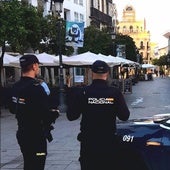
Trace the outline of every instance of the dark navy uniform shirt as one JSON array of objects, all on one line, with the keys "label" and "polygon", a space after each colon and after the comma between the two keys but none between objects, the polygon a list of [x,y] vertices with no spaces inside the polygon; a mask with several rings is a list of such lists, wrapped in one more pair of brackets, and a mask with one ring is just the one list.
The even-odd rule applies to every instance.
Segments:
[{"label": "dark navy uniform shirt", "polygon": [[45,145],[41,145],[41,144],[45,138],[45,128],[48,128],[51,124],[52,123],[51,116],[49,110],[48,96],[42,86],[35,79],[28,77],[21,77],[21,79],[13,85],[13,87],[11,91],[11,102],[9,108],[10,108],[10,112],[16,115],[16,117],[18,124],[18,131],[17,133],[24,139],[20,141],[23,141],[26,145],[31,146],[35,146],[37,149]]},{"label": "dark navy uniform shirt", "polygon": [[92,84],[88,86],[81,88],[73,87],[68,91],[67,104],[68,105],[67,110],[67,118],[71,121],[77,119],[82,115],[81,124],[80,122],[81,128],[80,126],[81,133],[80,138],[81,142],[85,141],[91,143],[93,147],[99,144],[99,146],[105,144],[105,147],[112,140],[116,131],[116,117],[121,120],[126,121],[129,117],[130,113],[122,93],[118,88],[108,86],[107,81],[98,79],[93,80]]},{"label": "dark navy uniform shirt", "polygon": [[42,120],[45,120],[48,115],[47,115],[49,110],[48,105],[48,97],[43,88],[35,79],[28,77],[21,77],[20,81],[16,82],[14,85],[12,89],[11,96],[12,101],[10,109],[12,113],[16,114],[16,117],[18,121],[19,130],[20,128],[24,129],[31,128],[31,127],[40,128],[41,124],[42,124]]}]

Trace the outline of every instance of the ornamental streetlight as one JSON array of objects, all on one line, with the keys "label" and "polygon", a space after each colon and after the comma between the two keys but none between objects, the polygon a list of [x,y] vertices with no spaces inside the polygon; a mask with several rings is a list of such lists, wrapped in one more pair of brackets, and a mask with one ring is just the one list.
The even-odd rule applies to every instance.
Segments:
[{"label": "ornamental streetlight", "polygon": [[65,0],[51,0],[51,8],[52,6],[53,1],[54,3],[54,8],[52,8],[53,12],[54,15],[55,13],[58,17],[58,21],[56,25],[58,34],[57,39],[59,46],[58,52],[59,58],[59,108],[60,112],[63,112],[65,108],[64,101],[64,83],[63,70],[62,53],[62,40],[61,36],[62,24],[61,14],[63,10],[63,1]]},{"label": "ornamental streetlight", "polygon": [[60,13],[62,13],[63,8],[63,4],[64,0],[52,0],[54,1],[55,9],[55,10],[58,14],[60,17]]},{"label": "ornamental streetlight", "polygon": [[116,37],[116,33],[112,31],[111,30],[110,34],[112,41],[112,51],[113,49],[112,54],[115,58],[117,54],[116,53],[116,45],[115,41]]}]

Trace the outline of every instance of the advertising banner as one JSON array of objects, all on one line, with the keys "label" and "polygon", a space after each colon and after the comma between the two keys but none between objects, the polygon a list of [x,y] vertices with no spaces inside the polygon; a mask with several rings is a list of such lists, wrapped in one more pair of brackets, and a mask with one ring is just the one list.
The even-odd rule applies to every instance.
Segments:
[{"label": "advertising banner", "polygon": [[118,44],[117,47],[116,52],[117,50],[117,56],[122,58],[126,58],[126,45],[122,45]]},{"label": "advertising banner", "polygon": [[66,39],[65,37],[66,45],[69,46],[83,47],[84,37],[84,22],[74,22],[66,21]]}]

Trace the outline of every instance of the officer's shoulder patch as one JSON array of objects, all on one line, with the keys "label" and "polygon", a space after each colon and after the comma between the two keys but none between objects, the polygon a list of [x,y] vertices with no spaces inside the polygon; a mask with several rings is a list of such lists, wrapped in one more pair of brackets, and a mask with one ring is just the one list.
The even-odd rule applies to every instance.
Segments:
[{"label": "officer's shoulder patch", "polygon": [[40,84],[40,82],[36,80],[35,80],[33,84],[35,86],[39,86]]},{"label": "officer's shoulder patch", "polygon": [[35,83],[32,85],[37,86],[41,85],[39,84],[41,83]]}]

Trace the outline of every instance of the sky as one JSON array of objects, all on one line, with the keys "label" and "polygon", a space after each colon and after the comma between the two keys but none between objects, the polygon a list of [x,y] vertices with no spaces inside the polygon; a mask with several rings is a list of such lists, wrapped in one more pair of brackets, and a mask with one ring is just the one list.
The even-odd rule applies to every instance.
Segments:
[{"label": "sky", "polygon": [[161,48],[162,47],[168,46],[168,39],[162,35],[169,31],[170,33],[170,1],[168,0],[154,1],[156,0],[113,0],[113,3],[115,3],[117,8],[118,14],[118,20],[120,20],[122,19],[123,9],[124,9],[126,5],[132,5],[134,8],[136,12],[136,20],[143,20],[145,17],[146,23],[146,30],[151,32],[151,42],[154,42],[159,44],[157,45]]}]

